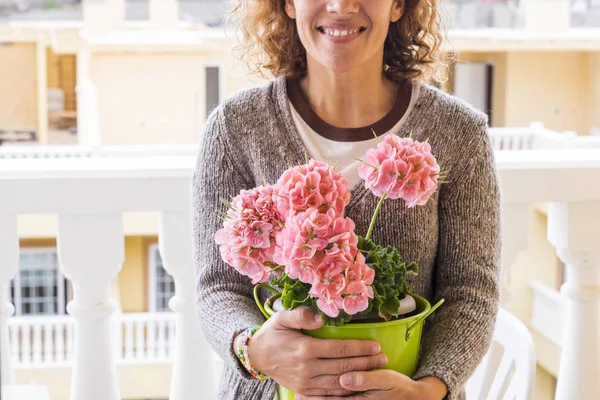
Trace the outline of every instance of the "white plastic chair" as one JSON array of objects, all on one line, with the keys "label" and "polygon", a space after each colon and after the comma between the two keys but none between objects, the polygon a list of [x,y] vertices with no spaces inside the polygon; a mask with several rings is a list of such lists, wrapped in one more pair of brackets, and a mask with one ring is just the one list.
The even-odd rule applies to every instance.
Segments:
[{"label": "white plastic chair", "polygon": [[501,308],[499,311],[491,345],[487,353],[473,375],[466,384],[467,400],[532,400],[536,364],[535,351],[532,337],[525,325],[511,313]]},{"label": "white plastic chair", "polygon": [[1,394],[0,398],[3,400],[50,400],[50,395],[48,390],[46,387],[39,385],[32,384],[30,385],[5,385],[1,387]]}]

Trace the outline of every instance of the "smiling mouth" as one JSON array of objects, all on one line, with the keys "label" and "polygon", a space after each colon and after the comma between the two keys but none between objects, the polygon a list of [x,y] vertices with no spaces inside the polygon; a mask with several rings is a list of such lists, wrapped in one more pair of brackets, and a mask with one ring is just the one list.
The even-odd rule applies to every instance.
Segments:
[{"label": "smiling mouth", "polygon": [[363,32],[367,29],[363,27],[361,27],[353,29],[348,29],[344,30],[340,29],[334,29],[321,27],[317,27],[318,31],[329,36],[336,37],[343,37],[355,35]]}]

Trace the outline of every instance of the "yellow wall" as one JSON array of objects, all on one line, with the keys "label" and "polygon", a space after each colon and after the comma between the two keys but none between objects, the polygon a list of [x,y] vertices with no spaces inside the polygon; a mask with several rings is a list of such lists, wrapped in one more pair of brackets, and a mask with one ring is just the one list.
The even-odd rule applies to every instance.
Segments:
[{"label": "yellow wall", "polygon": [[38,131],[38,116],[36,74],[36,47],[34,43],[19,44],[15,43],[0,44],[0,130]]},{"label": "yellow wall", "polygon": [[[122,399],[169,398],[172,369],[172,364],[165,363],[153,365],[117,365],[117,372],[120,394]],[[17,384],[29,384],[34,383],[45,386],[49,389],[52,400],[69,400],[71,368],[55,368],[38,368],[18,369],[15,376]]]},{"label": "yellow wall", "polygon": [[148,312],[148,264],[149,246],[157,241],[156,237],[128,236],[125,239],[125,260],[118,278],[121,306],[122,312]]},{"label": "yellow wall", "polygon": [[600,127],[600,64],[598,53],[576,52],[510,52],[484,53],[458,53],[457,60],[465,62],[491,62],[495,67],[493,90],[493,126],[527,126],[534,121],[542,121],[547,128],[558,131],[573,130],[581,134],[587,134],[593,126]]},{"label": "yellow wall", "polygon": [[527,125],[533,120],[540,120],[550,129],[559,131],[572,130],[582,133],[588,133],[590,126],[588,102],[589,84],[589,59],[587,53],[577,52],[537,52],[535,53],[509,53],[507,65],[507,101],[505,106],[507,110],[505,122],[507,126],[522,126]]},{"label": "yellow wall", "polygon": [[159,52],[155,53],[103,52],[93,53],[91,57],[90,77],[98,89],[98,107],[102,142],[106,144],[147,144],[198,143],[205,120],[205,67],[210,66],[221,65],[222,85],[221,92],[226,96],[261,80],[247,77],[247,71],[230,57],[224,58],[223,53],[218,51],[199,52]]}]

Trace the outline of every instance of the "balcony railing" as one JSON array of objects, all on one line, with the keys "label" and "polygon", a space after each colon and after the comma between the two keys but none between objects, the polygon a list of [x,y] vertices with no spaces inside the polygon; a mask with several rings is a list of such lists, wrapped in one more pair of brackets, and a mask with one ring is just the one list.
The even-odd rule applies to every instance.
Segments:
[{"label": "balcony railing", "polygon": [[542,123],[532,123],[529,127],[499,128],[490,128],[489,133],[495,150],[543,150],[556,149],[579,148],[600,148],[600,136],[583,136],[571,131],[560,133],[546,129]]},{"label": "balcony railing", "polygon": [[[69,338],[69,323],[75,341],[65,339],[64,350],[54,337],[53,346],[44,347],[45,331],[58,331],[43,324],[28,327],[30,340],[22,342],[18,350],[10,346],[11,331],[7,323],[13,311],[10,303],[0,302],[2,383],[14,382],[13,355],[25,353],[31,363],[66,359],[71,354],[73,374],[71,396],[88,400],[119,400],[116,367],[119,363],[171,355],[173,366],[170,400],[188,399],[201,393],[207,400],[216,398],[215,381],[216,370],[212,350],[205,342],[196,318],[194,274],[190,211],[190,181],[195,163],[195,153],[172,155],[154,148],[150,156],[140,153],[131,158],[128,151],[76,158],[0,158],[0,299],[7,299],[7,283],[18,273],[19,253],[17,214],[56,214],[58,218],[57,242],[60,268],[73,287],[73,299],[66,308],[74,322],[58,324],[59,337]],[[596,240],[600,235],[600,185],[600,149],[569,148],[577,145],[560,149],[497,151],[496,156],[503,201],[503,272],[514,262],[519,252],[527,249],[529,204],[543,202],[551,203],[548,209],[548,237],[567,266],[567,278],[561,296],[567,305],[557,399],[592,398],[600,391],[600,358],[597,338],[600,334],[600,320],[593,317],[600,311],[600,248]],[[159,246],[164,266],[175,280],[175,295],[170,304],[175,322],[174,343],[160,334],[161,321],[149,322],[134,316],[121,323],[121,333],[111,325],[117,307],[109,297],[111,280],[118,274],[124,257],[123,213],[131,211],[156,211],[160,213]],[[115,349],[124,350],[119,356]],[[13,337],[24,333],[18,330]]]},{"label": "balcony railing", "polygon": [[[68,316],[25,316],[11,318],[8,323],[13,365],[17,368],[46,368],[71,366],[74,358],[74,343],[75,317]],[[115,359],[117,364],[144,364],[171,363],[174,357],[175,341],[175,314],[168,312],[163,313],[128,313],[118,314],[113,318],[116,326],[115,339]]]}]

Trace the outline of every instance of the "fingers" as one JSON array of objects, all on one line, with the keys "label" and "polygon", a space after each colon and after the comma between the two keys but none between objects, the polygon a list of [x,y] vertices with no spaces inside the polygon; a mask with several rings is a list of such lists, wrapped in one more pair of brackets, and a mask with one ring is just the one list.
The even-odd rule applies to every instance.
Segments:
[{"label": "fingers", "polygon": [[354,340],[334,340],[316,339],[315,344],[315,351],[318,358],[342,358],[366,356],[379,354],[381,350],[381,346],[376,341]]},{"label": "fingers", "polygon": [[[357,371],[368,371],[383,367],[387,364],[387,357],[383,354],[378,354],[380,355],[361,357],[353,357],[341,359],[329,359],[319,360],[315,365],[314,372],[316,376],[315,379],[322,375],[343,375],[341,374]],[[334,386],[338,388],[342,386]]]},{"label": "fingers", "polygon": [[303,329],[313,330],[322,327],[323,323],[322,317],[320,315],[305,309],[295,309],[291,311],[282,311],[277,313],[273,318],[276,326],[283,329],[294,329],[298,330]]},{"label": "fingers", "polygon": [[365,395],[361,394],[353,395],[349,394],[345,395],[304,395],[296,394],[293,400],[361,400],[365,399],[365,400],[370,398]]},{"label": "fingers", "polygon": [[295,399],[303,398],[304,399],[308,398],[311,399],[325,399],[330,400],[331,396],[342,397],[349,396],[354,392],[343,389],[308,389],[303,392],[303,394],[296,394]]},{"label": "fingers", "polygon": [[344,374],[340,377],[340,383],[343,388],[354,391],[384,390],[388,390],[392,389],[394,385],[402,384],[404,382],[399,382],[405,377],[391,370],[376,370],[372,371],[352,372]]}]

